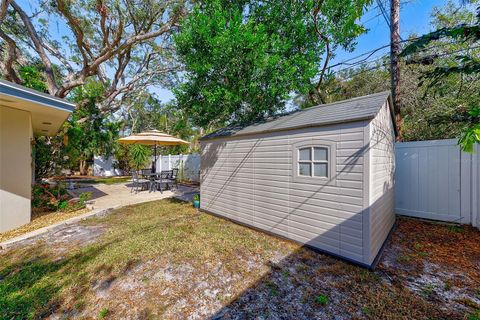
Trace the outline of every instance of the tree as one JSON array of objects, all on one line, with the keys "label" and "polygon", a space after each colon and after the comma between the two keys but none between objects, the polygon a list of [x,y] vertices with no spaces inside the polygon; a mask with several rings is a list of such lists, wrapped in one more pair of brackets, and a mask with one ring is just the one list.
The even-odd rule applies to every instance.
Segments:
[{"label": "tree", "polygon": [[[465,87],[470,88],[478,83],[480,75],[480,53],[478,49],[480,45],[480,5],[478,5],[476,17],[467,10],[456,12],[451,12],[451,17],[446,16],[439,20],[440,24],[437,24],[437,30],[424,35],[411,43],[402,51],[402,56],[407,58],[410,64],[427,64],[432,63],[436,66],[423,72],[421,78],[421,85],[425,84],[428,89],[441,97],[449,96],[452,91],[458,92],[455,102],[462,111],[459,115],[455,115],[459,120],[465,123],[458,142],[464,150],[471,152],[475,143],[480,143],[480,99],[477,91],[473,94],[460,99],[461,94]],[[423,53],[431,46],[440,43],[448,45],[454,44],[458,50],[447,56],[438,53],[428,54]],[[452,21],[452,17],[461,18],[461,21]],[[478,0],[469,2],[478,4]],[[452,2],[448,6],[453,7]]]},{"label": "tree", "polygon": [[[105,88],[99,108],[102,115],[112,113],[121,107],[123,99],[130,97],[138,90],[144,89],[148,85],[164,83],[180,68],[174,61],[174,54],[171,49],[171,35],[176,30],[179,18],[185,14],[185,6],[183,1],[161,1],[147,0],[143,1],[117,0],[84,1],[76,0],[57,0],[38,3],[36,11],[29,14],[14,0],[1,0],[0,9],[0,36],[4,57],[1,70],[2,76],[11,81],[23,83],[17,69],[26,62],[37,61],[41,66],[41,70],[47,93],[59,97],[65,97],[76,88],[83,85],[92,77],[101,82]],[[52,35],[50,31],[52,22],[56,22],[61,34],[57,36]]]},{"label": "tree", "polygon": [[152,153],[151,148],[141,145],[134,144],[128,147],[128,154],[130,158],[130,166],[138,170],[150,164],[152,157]]},{"label": "tree", "polygon": [[293,93],[303,93],[314,103],[322,100],[321,87],[327,71],[328,63],[337,47],[353,50],[355,38],[364,31],[358,20],[369,1],[335,1],[331,0],[319,1],[229,1],[213,0],[201,2],[195,6],[192,13],[181,22],[181,31],[175,38],[177,52],[186,69],[185,82],[175,92],[179,107],[186,111],[193,120],[195,125],[205,128],[220,126],[235,122],[250,122],[276,113],[284,109],[286,102]]},{"label": "tree", "polygon": [[[442,70],[446,67],[456,65],[458,53],[467,53],[472,57],[479,57],[480,49],[468,41],[453,41],[448,37],[439,37],[438,40],[431,41],[414,54],[406,56],[400,61],[402,70],[402,98],[401,102],[402,128],[402,141],[408,141],[455,138],[461,137],[466,129],[479,122],[478,116],[471,112],[470,106],[479,106],[480,75],[462,72],[458,73],[452,73],[447,76],[436,79],[429,76],[436,70]],[[388,60],[386,55],[374,65],[369,64],[338,73],[326,82],[326,101],[331,102],[382,91],[390,90]],[[460,7],[451,1],[446,6],[434,9],[430,23],[437,30],[456,27],[460,25],[471,25],[477,20],[476,13],[469,7]],[[412,34],[410,42],[414,43],[418,37]],[[432,88],[432,81],[435,81]]]},{"label": "tree", "polygon": [[122,132],[129,132],[136,133],[147,130],[156,129],[161,131],[191,142],[187,147],[186,145],[165,147],[159,149],[159,154],[184,153],[198,151],[198,139],[202,132],[196,127],[192,123],[185,110],[177,108],[176,104],[172,103],[165,104],[160,101],[152,94],[148,92],[144,92],[137,96],[134,102],[128,108],[124,108],[122,116],[124,120],[122,128]]},{"label": "tree", "polygon": [[[78,164],[80,173],[84,175],[87,174],[88,163],[93,160],[94,155],[99,155],[108,156],[112,155],[118,138],[121,122],[112,120],[107,117],[101,115],[99,104],[103,99],[105,88],[102,83],[98,81],[88,80],[85,84],[80,87],[75,88],[72,93],[72,100],[76,102],[80,100],[84,102],[72,115],[64,127],[64,131],[68,139],[68,143],[65,149],[66,155],[68,156],[70,167],[74,167]],[[86,117],[90,117],[91,121],[78,121]]]},{"label": "tree", "polygon": [[397,126],[400,126],[401,120],[400,85],[400,65],[399,61],[400,45],[400,21],[399,17],[400,13],[400,0],[391,0],[390,3],[391,14],[390,17],[390,60],[391,64],[390,71],[391,78],[392,98]]}]

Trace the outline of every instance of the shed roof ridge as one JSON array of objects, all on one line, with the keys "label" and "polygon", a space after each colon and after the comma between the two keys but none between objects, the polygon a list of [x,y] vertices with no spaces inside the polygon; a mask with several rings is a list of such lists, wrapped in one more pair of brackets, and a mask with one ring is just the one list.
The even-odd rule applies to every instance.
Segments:
[{"label": "shed roof ridge", "polygon": [[391,91],[383,91],[379,92],[366,95],[337,101],[329,103],[316,105],[305,109],[299,110],[300,112],[314,109],[315,108],[319,108],[331,106],[338,104],[342,104],[358,100],[362,100],[376,96],[389,95]]}]

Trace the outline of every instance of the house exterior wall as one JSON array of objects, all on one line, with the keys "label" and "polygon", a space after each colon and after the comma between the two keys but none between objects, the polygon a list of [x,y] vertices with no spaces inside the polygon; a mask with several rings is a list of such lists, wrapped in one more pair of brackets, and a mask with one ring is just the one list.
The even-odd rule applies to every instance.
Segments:
[{"label": "house exterior wall", "polygon": [[370,140],[369,151],[369,187],[370,233],[370,242],[369,263],[372,263],[377,255],[395,222],[394,180],[395,166],[395,137],[393,123],[387,101],[382,107],[377,115],[370,123],[368,128]]},{"label": "house exterior wall", "polygon": [[[370,229],[364,224],[370,222],[368,215],[369,208],[368,187],[369,181],[366,170],[368,150],[366,141],[369,121],[355,122],[229,138],[210,139],[201,143],[201,209],[299,242],[363,264],[371,264],[369,235],[363,232]],[[329,164],[334,166],[328,182],[316,180],[316,178],[298,179],[294,178],[296,146],[309,143],[316,145],[329,145],[334,153]]]},{"label": "house exterior wall", "polygon": [[31,214],[30,208],[32,173],[31,140],[33,136],[30,112],[25,111],[2,106],[0,106],[0,232],[6,231],[30,222]]}]

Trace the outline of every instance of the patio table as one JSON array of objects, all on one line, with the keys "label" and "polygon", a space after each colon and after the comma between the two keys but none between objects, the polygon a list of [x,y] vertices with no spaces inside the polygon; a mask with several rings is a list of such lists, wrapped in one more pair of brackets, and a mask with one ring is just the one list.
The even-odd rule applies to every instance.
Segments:
[{"label": "patio table", "polygon": [[[155,181],[156,177],[160,175],[162,173],[154,172],[145,172],[141,175],[145,177],[143,178],[150,180],[149,189],[150,193],[151,192],[153,188],[154,190],[152,191],[155,191],[154,185],[155,187]],[[160,192],[162,192],[161,189]]]},{"label": "patio table", "polygon": [[[155,187],[157,183],[156,182],[159,178],[159,190],[162,194],[162,191],[161,184],[165,177],[161,177],[166,175],[167,174],[171,174],[172,170],[164,170],[160,172],[154,172],[144,173],[143,175],[146,179],[150,180],[150,184],[149,191],[156,191]],[[169,181],[165,178],[165,182]],[[166,186],[168,189],[168,184]]]}]

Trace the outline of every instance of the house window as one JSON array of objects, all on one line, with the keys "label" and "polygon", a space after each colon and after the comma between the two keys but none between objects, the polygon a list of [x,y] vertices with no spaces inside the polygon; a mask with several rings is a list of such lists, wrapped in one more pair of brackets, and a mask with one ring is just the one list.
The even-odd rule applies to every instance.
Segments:
[{"label": "house window", "polygon": [[307,147],[303,148],[298,148],[298,175],[305,177],[315,177],[328,178],[329,166],[328,156],[329,150],[327,147]]}]

